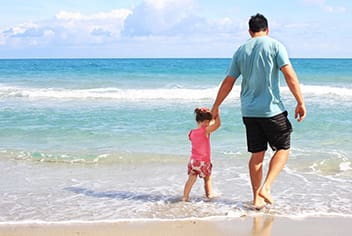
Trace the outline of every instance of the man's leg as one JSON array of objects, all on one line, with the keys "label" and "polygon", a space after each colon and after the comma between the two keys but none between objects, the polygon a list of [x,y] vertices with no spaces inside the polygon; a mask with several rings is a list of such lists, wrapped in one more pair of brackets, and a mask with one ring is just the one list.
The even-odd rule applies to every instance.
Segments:
[{"label": "man's leg", "polygon": [[261,197],[259,196],[259,192],[262,180],[262,171],[263,161],[265,153],[265,151],[261,151],[263,152],[252,153],[251,158],[249,162],[249,169],[253,194],[253,206],[256,207],[260,207],[263,205],[263,201]]},{"label": "man's leg", "polygon": [[271,159],[268,172],[265,180],[262,187],[259,191],[259,196],[263,198],[264,198],[265,202],[272,204],[273,202],[270,191],[271,191],[272,184],[281,171],[285,165],[288,159],[289,152],[289,148],[288,150],[277,150]]}]

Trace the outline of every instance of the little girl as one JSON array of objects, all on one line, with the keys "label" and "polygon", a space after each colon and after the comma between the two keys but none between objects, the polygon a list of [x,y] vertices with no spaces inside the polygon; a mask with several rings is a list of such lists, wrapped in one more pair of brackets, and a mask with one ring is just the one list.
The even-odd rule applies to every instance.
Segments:
[{"label": "little girl", "polygon": [[200,178],[204,178],[204,185],[206,197],[209,199],[213,197],[211,179],[212,165],[211,161],[210,134],[220,127],[221,122],[219,116],[213,120],[212,114],[208,108],[201,107],[203,108],[196,108],[194,112],[195,112],[196,116],[197,128],[190,131],[189,136],[192,146],[192,153],[188,165],[188,173],[189,177],[184,187],[184,193],[182,201],[189,201],[189,194],[191,190],[193,185],[196,181],[198,174]]}]

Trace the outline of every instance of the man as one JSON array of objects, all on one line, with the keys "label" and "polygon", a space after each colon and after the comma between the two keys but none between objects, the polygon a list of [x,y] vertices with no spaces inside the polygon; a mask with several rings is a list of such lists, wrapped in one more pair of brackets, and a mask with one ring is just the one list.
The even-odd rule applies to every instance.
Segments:
[{"label": "man", "polygon": [[[269,31],[267,19],[261,13],[251,17],[249,21],[249,33],[251,37],[248,41],[238,48],[233,57],[227,74],[220,87],[212,109],[213,115],[216,118],[220,106],[232,89],[235,82],[240,75],[242,76],[240,99],[241,99],[241,110],[246,130],[248,151],[252,153],[249,163],[249,170],[253,194],[253,207],[259,209],[263,207],[265,202],[269,204],[273,203],[270,190],[273,182],[281,171],[286,163],[288,158],[290,146],[290,138],[292,130],[292,126],[287,117],[287,112],[280,98],[279,71],[283,73],[287,84],[297,103],[295,111],[295,118],[300,122],[306,117],[306,110],[298,79],[288,57],[285,47],[278,41],[268,36]],[[268,143],[275,152],[271,159],[268,171],[265,179],[262,185],[262,171],[263,161]]]}]

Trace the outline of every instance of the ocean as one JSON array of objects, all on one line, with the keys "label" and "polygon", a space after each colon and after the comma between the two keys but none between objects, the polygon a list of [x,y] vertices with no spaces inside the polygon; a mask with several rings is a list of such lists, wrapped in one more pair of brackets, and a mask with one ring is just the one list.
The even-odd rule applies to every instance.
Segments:
[{"label": "ocean", "polygon": [[[189,130],[196,127],[193,111],[198,106],[211,107],[220,84],[226,74],[231,59],[218,59],[0,59],[0,222],[37,222],[108,221],[154,219],[182,219],[197,218],[238,217],[260,213],[247,209],[252,197],[248,169],[249,154],[246,149],[245,131],[240,112],[239,97],[239,80],[221,108],[222,126],[211,136],[213,168],[213,187],[218,197],[208,203],[204,197],[203,182],[198,180],[192,190],[189,203],[180,202],[187,177],[187,163],[190,153]],[[293,126],[291,153],[287,164],[275,182],[272,191],[275,204],[263,211],[269,214],[288,217],[329,216],[352,216],[352,105],[352,59],[291,59],[300,81],[308,112],[306,119],[300,123],[294,120],[295,101],[282,78],[282,97]],[[266,154],[264,166],[266,172],[272,151]]]}]

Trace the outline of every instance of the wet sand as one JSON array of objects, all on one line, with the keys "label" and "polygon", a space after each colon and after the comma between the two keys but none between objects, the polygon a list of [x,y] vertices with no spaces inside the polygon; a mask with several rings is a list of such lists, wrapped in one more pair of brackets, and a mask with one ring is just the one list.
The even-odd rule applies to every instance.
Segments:
[{"label": "wet sand", "polygon": [[352,223],[352,217],[317,217],[295,218],[276,217],[269,215],[260,215],[251,217],[235,218],[229,218],[209,220],[202,220],[198,219],[192,220],[155,220],[139,221],[99,222],[90,223],[88,222],[56,223],[0,223],[0,236],[42,236],[46,235],[57,236],[62,235],[69,236],[73,235],[88,236],[107,236],[111,235],[142,236],[148,236],[165,235],[169,236],[202,235],[213,235],[264,236],[278,236],[317,235],[321,236],[328,235],[350,235],[350,226]]}]

